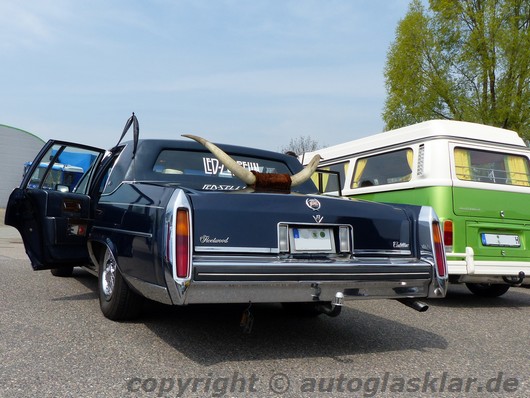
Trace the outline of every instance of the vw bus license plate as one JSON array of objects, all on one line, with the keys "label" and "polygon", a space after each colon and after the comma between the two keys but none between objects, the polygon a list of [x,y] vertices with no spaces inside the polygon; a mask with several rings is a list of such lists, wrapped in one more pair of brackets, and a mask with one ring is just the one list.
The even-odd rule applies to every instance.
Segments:
[{"label": "vw bus license plate", "polygon": [[492,246],[513,247],[521,247],[519,235],[497,234],[493,234],[483,233],[481,234],[482,240],[482,244],[485,246]]}]

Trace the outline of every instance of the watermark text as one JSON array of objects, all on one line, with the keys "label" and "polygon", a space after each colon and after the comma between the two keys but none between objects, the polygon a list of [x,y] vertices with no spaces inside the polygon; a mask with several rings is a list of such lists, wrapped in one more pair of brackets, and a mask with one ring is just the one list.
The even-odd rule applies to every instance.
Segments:
[{"label": "watermark text", "polygon": [[245,375],[236,371],[227,376],[217,375],[212,372],[200,377],[186,377],[148,378],[132,377],[125,382],[128,393],[148,394],[159,397],[185,397],[192,394],[208,397],[240,396],[257,396],[261,393],[272,392],[279,396],[291,392],[306,394],[316,393],[333,395],[342,394],[353,394],[364,397],[374,397],[382,393],[491,393],[495,392],[514,393],[520,388],[520,379],[499,372],[491,377],[453,377],[447,372],[428,372],[418,377],[405,377],[386,372],[382,375],[370,377],[358,377],[354,375],[342,373],[336,376],[326,376],[310,377],[290,376],[283,372],[275,373],[269,376],[259,376],[255,374]]}]

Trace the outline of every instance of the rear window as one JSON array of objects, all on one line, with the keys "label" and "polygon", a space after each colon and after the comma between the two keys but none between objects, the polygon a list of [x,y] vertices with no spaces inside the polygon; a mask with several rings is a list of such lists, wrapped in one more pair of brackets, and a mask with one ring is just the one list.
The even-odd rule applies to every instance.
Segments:
[{"label": "rear window", "polygon": [[529,169],[528,158],[524,156],[504,153],[465,148],[459,147],[454,148],[455,170],[456,175],[459,180],[482,182],[496,184],[504,184],[524,186],[530,186]]},{"label": "rear window", "polygon": [[351,184],[351,188],[356,188],[381,185],[410,181],[412,175],[413,155],[412,149],[407,148],[401,150],[380,154],[358,159],[355,166],[354,177]]},{"label": "rear window", "polygon": [[[160,152],[152,169],[154,172],[168,176],[173,175],[175,180],[179,180],[179,176],[184,176],[203,177],[211,181],[214,180],[224,184],[232,180],[239,185],[240,182],[220,161],[209,152],[173,150],[168,149]],[[241,166],[251,171],[256,171],[262,173],[269,173],[292,174],[285,163],[274,160],[235,155],[231,157],[238,162]]]}]

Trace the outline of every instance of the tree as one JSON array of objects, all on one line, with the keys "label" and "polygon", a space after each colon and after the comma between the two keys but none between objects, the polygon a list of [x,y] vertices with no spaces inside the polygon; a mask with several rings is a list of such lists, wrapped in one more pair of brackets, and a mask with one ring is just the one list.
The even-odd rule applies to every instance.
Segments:
[{"label": "tree", "polygon": [[314,151],[322,147],[318,142],[309,136],[302,136],[295,138],[291,138],[289,144],[281,148],[280,151],[284,153],[292,152],[298,156],[302,155],[304,153]]},{"label": "tree", "polygon": [[396,38],[389,49],[385,71],[385,79],[387,94],[383,115],[387,130],[431,119],[450,119],[475,122],[515,130],[524,138],[530,138],[530,0],[430,0],[427,10],[420,0],[413,0],[404,19],[400,21],[396,30]]}]

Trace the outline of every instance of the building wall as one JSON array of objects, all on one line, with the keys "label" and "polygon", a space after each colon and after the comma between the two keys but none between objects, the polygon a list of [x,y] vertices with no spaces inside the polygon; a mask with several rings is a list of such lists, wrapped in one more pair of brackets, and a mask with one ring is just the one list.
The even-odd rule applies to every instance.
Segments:
[{"label": "building wall", "polygon": [[3,125],[0,124],[0,208],[5,208],[11,191],[20,184],[23,173],[23,167],[25,162],[33,160],[38,152],[44,144],[44,141],[32,134],[23,130]]}]

